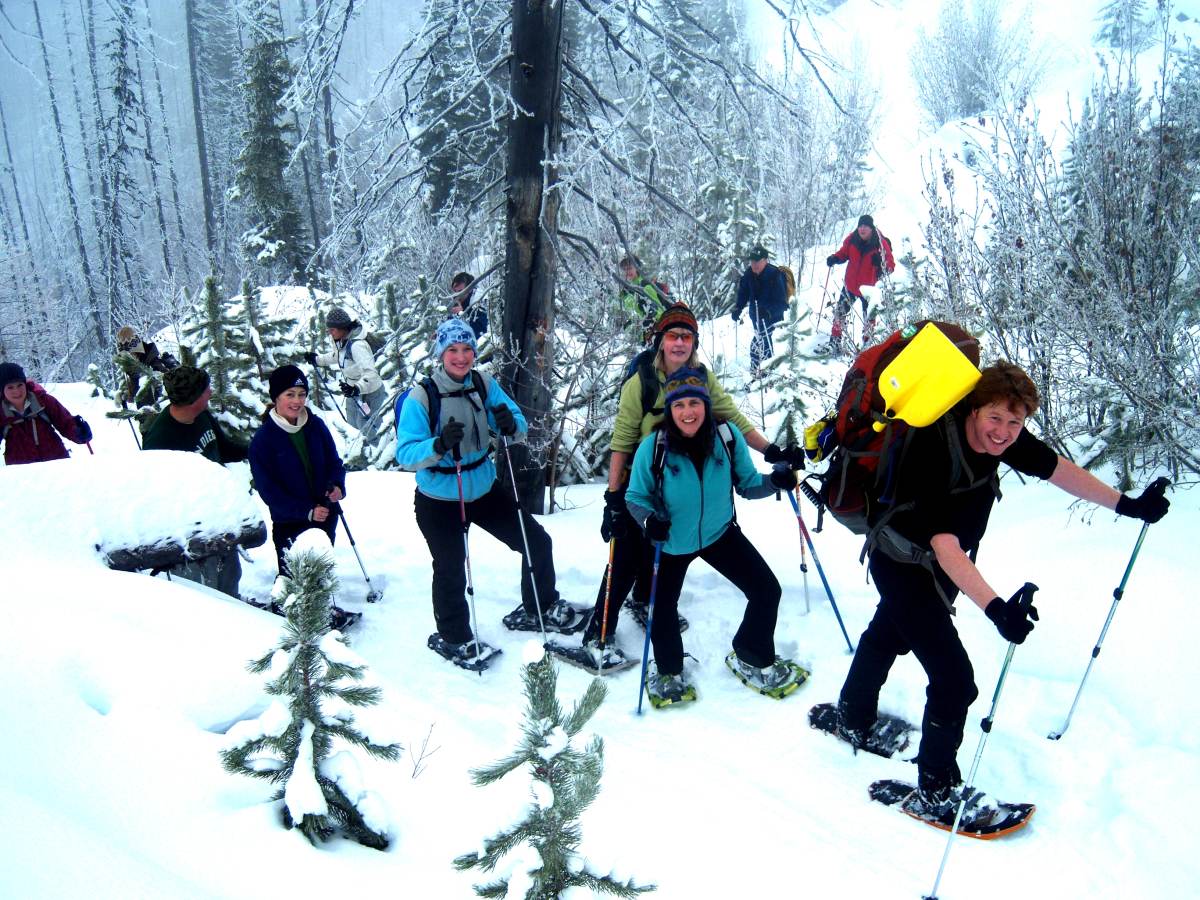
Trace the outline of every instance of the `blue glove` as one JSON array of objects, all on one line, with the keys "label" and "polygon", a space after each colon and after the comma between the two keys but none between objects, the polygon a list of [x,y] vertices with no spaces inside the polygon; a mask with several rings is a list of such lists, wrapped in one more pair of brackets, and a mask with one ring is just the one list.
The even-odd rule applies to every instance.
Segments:
[{"label": "blue glove", "polygon": [[80,415],[76,415],[73,420],[76,425],[79,443],[89,443],[92,439],[93,433],[88,423]]}]

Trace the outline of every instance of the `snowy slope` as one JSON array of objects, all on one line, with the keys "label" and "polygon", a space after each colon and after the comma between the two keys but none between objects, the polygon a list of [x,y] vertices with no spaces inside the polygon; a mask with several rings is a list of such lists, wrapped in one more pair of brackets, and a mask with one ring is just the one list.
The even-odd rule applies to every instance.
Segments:
[{"label": "snowy slope", "polygon": [[[505,755],[516,743],[523,704],[519,675],[524,635],[505,632],[498,619],[517,604],[518,558],[482,534],[471,534],[481,631],[506,652],[483,678],[454,669],[423,647],[431,626],[428,555],[413,521],[410,474],[352,473],[345,507],[372,578],[387,589],[384,603],[366,606],[364,582],[342,533],[336,549],[344,605],[366,612],[353,643],[384,688],[384,703],[370,713],[407,746],[400,763],[371,763],[370,778],[390,809],[396,841],[385,854],[340,841],[315,850],[277,825],[266,785],[224,773],[217,754],[226,727],[262,709],[261,683],[243,666],[275,644],[278,619],[194,586],[104,570],[94,559],[63,558],[52,543],[9,541],[6,591],[12,624],[3,635],[1,716],[15,737],[0,748],[0,804],[10,825],[0,846],[6,897],[245,897],[396,892],[425,897],[469,897],[470,876],[454,872],[449,861],[516,817],[529,798],[527,780],[515,775],[487,789],[471,787],[467,770]],[[1190,595],[1188,552],[1200,518],[1195,492],[1176,495],[1171,516],[1150,533],[1070,731],[1058,744],[1044,736],[1061,725],[1136,537],[1138,524],[1098,512],[1085,524],[1052,488],[1007,479],[980,565],[1005,590],[1036,581],[1043,622],[1016,655],[979,780],[999,797],[1035,801],[1040,809],[1027,832],[1005,842],[956,844],[940,896],[1191,897],[1200,878],[1188,826],[1197,803],[1198,705],[1191,687],[1200,675],[1190,644],[1200,619]],[[682,602],[701,700],[692,707],[636,716],[637,670],[617,675],[591,727],[606,740],[605,788],[584,821],[584,850],[595,865],[658,884],[662,898],[738,895],[913,896],[929,891],[944,836],[870,803],[864,789],[876,777],[913,775],[910,763],[860,756],[805,725],[808,705],[835,698],[850,658],[814,571],[808,577],[812,611],[806,616],[795,519],[784,502],[742,503],[738,517],[784,583],[777,649],[812,666],[813,682],[782,703],[752,694],[730,677],[721,662],[743,607],[734,591],[700,562],[692,568]],[[568,489],[568,512],[543,520],[554,538],[561,591],[577,604],[593,598],[606,555],[598,532],[600,486]],[[853,639],[867,622],[875,597],[857,564],[857,542],[833,525],[814,539]],[[1005,647],[985,618],[967,608],[958,623],[974,660],[982,696],[970,720],[984,716]],[[54,393],[96,423],[96,455],[127,456],[134,484],[141,464],[126,426],[103,421],[80,386],[60,386]],[[883,708],[919,720],[924,684],[915,661],[902,659],[884,693]],[[265,594],[274,573],[269,546],[255,550],[242,589]],[[9,517],[28,516],[42,535],[61,515],[53,504],[35,511],[9,505]],[[588,676],[565,667],[559,694],[568,703],[583,691]],[[617,635],[627,652],[641,653],[641,631],[623,621]],[[972,723],[961,756],[968,765],[979,734]],[[417,778],[413,768],[425,738],[430,741]],[[154,481],[130,492],[154,497]],[[88,465],[78,455],[62,468]]]}]

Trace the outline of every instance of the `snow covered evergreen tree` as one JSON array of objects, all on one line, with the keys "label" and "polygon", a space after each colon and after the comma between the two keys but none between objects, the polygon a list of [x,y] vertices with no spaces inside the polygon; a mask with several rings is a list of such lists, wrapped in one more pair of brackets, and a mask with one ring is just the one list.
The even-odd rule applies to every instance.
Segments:
[{"label": "snow covered evergreen tree", "polygon": [[256,388],[266,389],[266,380],[274,369],[282,365],[295,362],[298,357],[290,336],[296,322],[285,318],[264,316],[260,288],[251,288],[249,280],[243,280],[241,300],[241,319],[246,337],[246,351],[254,362],[257,373]]},{"label": "snow covered evergreen tree", "polygon": [[457,869],[495,870],[505,856],[512,853],[507,876],[475,888],[478,896],[492,898],[521,898],[525,900],[558,900],[568,889],[583,888],[598,894],[629,898],[653,890],[653,886],[638,886],[630,879],[621,882],[610,874],[597,876],[577,853],[582,836],[578,818],[598,794],[603,766],[603,741],[596,735],[582,752],[571,743],[602,703],[607,690],[600,679],[594,679],[569,715],[563,712],[556,695],[557,674],[549,657],[544,656],[524,666],[523,677],[528,704],[522,743],[510,757],[472,772],[476,785],[488,785],[523,766],[530,766],[532,803],[522,821],[483,841],[483,852],[466,853],[455,860]]},{"label": "snow covered evergreen tree", "polygon": [[260,412],[267,400],[264,392],[253,393],[251,378],[254,364],[246,350],[248,344],[238,313],[230,309],[227,302],[222,300],[216,277],[210,276],[205,279],[205,291],[201,303],[197,304],[182,325],[182,336],[192,349],[196,366],[208,372],[212,393],[209,408],[231,435],[247,443],[259,423]]},{"label": "snow covered evergreen tree", "polygon": [[283,600],[288,622],[278,647],[249,665],[250,671],[272,676],[265,689],[276,699],[258,719],[237,723],[228,733],[222,756],[226,770],[263,779],[281,786],[273,799],[283,801],[281,815],[286,828],[297,828],[313,843],[330,839],[339,829],[360,844],[382,850],[389,844],[389,828],[380,799],[363,785],[360,752],[385,760],[397,760],[402,749],[398,743],[377,743],[355,725],[354,709],[379,703],[380,688],[363,684],[367,665],[347,647],[344,637],[327,627],[337,584],[328,539],[315,528],[301,536],[286,556],[292,575],[283,580]]},{"label": "snow covered evergreen tree", "polygon": [[286,42],[276,0],[254,0],[248,4],[246,22],[249,29],[249,44],[245,53],[246,80],[244,88],[248,120],[244,146],[238,157],[237,185],[241,198],[252,208],[253,225],[242,237],[243,251],[252,263],[283,281],[297,283],[307,280],[308,261],[311,253],[296,200],[287,178],[287,168],[292,152],[288,134],[295,128],[285,123],[283,99],[290,83],[291,69],[286,53]]}]

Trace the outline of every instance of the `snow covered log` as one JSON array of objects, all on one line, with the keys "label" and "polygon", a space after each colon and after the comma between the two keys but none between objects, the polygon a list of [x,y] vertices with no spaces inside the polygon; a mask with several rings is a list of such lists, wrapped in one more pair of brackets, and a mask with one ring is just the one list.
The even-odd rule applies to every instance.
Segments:
[{"label": "snow covered log", "polygon": [[26,547],[72,559],[95,558],[98,564],[121,570],[153,568],[227,549],[235,543],[247,547],[259,546],[266,541],[266,526],[248,485],[248,469],[243,463],[224,468],[192,452],[147,451],[131,456],[75,456],[67,460],[0,468],[0,494],[18,501],[6,504],[6,515],[0,518],[0,542],[18,559]]},{"label": "snow covered log", "polygon": [[266,542],[267,532],[265,524],[261,522],[245,526],[237,533],[230,532],[218,535],[194,534],[181,543],[172,537],[150,545],[109,548],[106,552],[105,561],[109,568],[122,571],[132,571],[170,568],[194,559],[201,559],[223,552],[235,546],[251,548],[260,546]]}]

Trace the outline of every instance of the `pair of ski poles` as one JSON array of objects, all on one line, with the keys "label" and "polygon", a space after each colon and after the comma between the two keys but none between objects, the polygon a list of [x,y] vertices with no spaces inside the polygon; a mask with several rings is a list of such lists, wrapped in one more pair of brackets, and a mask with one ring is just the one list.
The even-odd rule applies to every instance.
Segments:
[{"label": "pair of ski poles", "polygon": [[[476,659],[480,655],[479,632],[468,540],[469,523],[466,514],[460,449],[457,443],[451,451],[455,466],[467,581],[466,589],[469,600]],[[529,571],[530,583],[533,592],[539,627],[544,645],[548,641],[536,581],[534,574],[531,554],[511,457],[511,447],[507,436],[502,434],[501,441],[507,463],[510,480],[512,484],[519,526],[522,538],[525,565]],[[452,416],[448,422],[455,421]],[[482,667],[478,673],[482,676]]]}]

